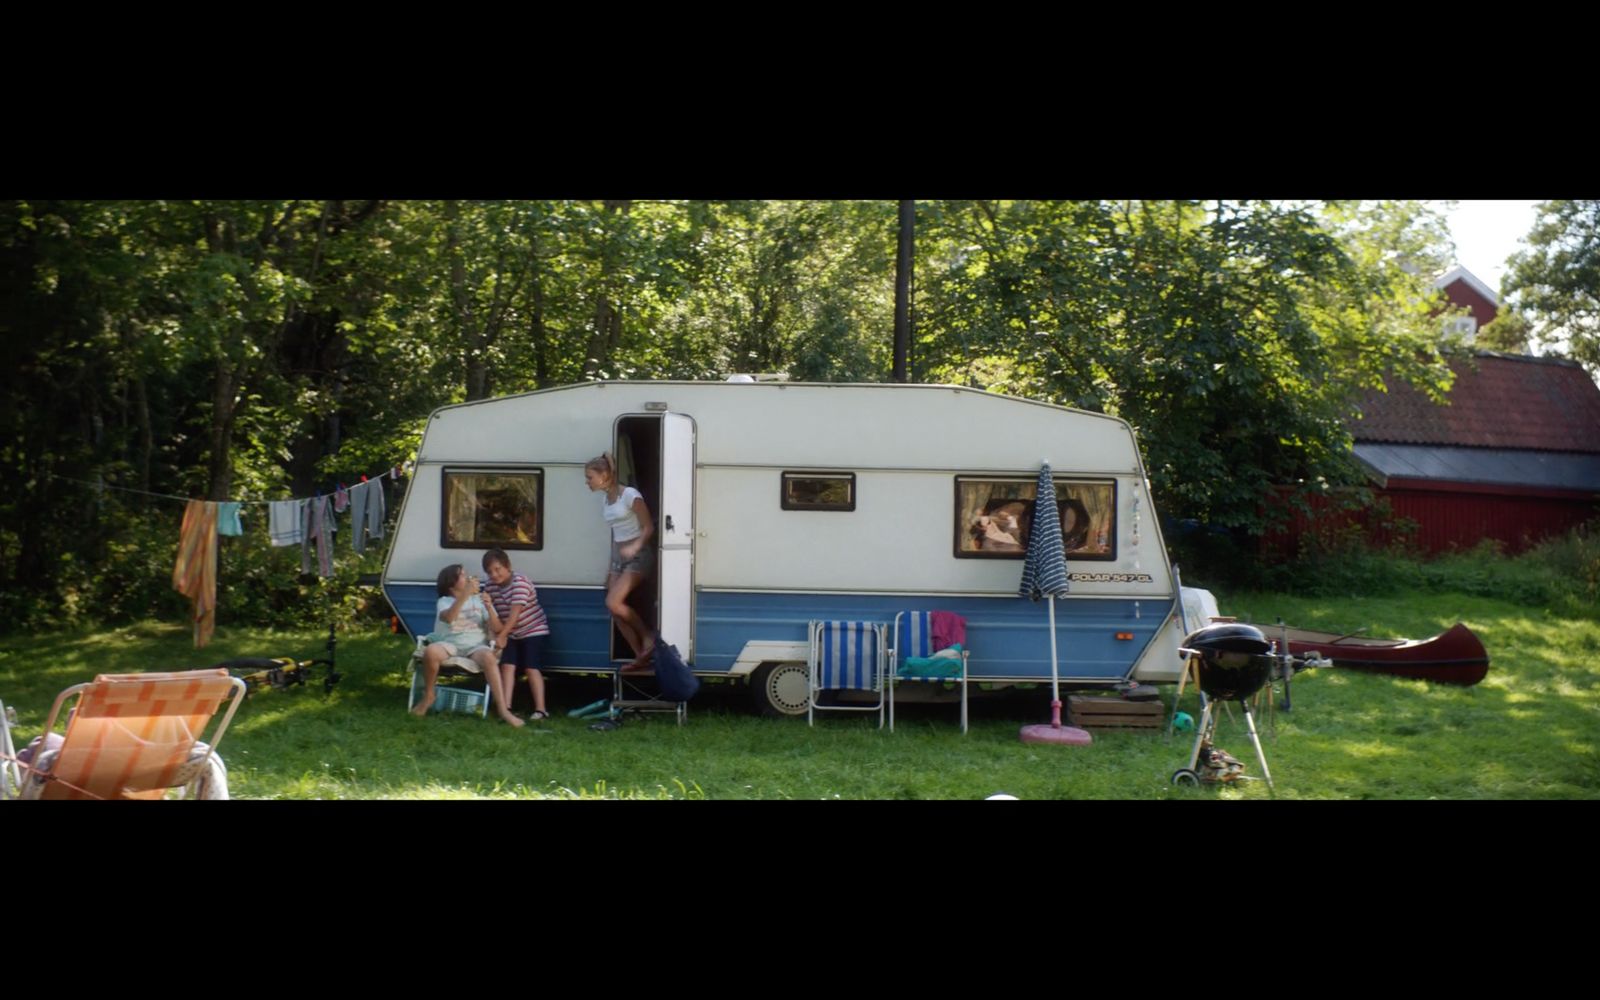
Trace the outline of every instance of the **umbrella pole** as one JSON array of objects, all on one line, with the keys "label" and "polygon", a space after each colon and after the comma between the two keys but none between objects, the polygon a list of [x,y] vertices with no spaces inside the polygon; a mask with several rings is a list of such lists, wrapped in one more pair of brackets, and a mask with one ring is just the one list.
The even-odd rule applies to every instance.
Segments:
[{"label": "umbrella pole", "polygon": [[1035,724],[1022,727],[1019,735],[1023,743],[1069,745],[1087,745],[1092,743],[1092,737],[1086,730],[1062,724],[1062,703],[1060,699],[1058,653],[1054,607],[1054,596],[1049,597],[1049,625],[1051,636],[1052,668],[1052,721],[1048,724]]},{"label": "umbrella pole", "polygon": [[1054,608],[1054,594],[1048,596],[1049,608],[1049,627],[1052,661],[1052,727],[1057,729],[1061,728],[1061,704],[1059,690],[1056,622]]}]

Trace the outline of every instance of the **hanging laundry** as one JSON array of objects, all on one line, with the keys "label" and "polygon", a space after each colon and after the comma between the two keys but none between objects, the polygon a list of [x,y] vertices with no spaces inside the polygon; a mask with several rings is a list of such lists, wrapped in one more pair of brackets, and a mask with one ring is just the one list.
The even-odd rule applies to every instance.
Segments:
[{"label": "hanging laundry", "polygon": [[365,552],[366,538],[379,539],[384,538],[385,502],[382,479],[361,483],[351,488],[352,532],[353,549],[359,554]]},{"label": "hanging laundry", "polygon": [[241,504],[237,502],[222,502],[217,505],[217,535],[238,536],[243,535],[240,519],[240,512]]},{"label": "hanging laundry", "polygon": [[302,547],[302,573],[311,573],[311,554],[314,545],[320,577],[328,577],[333,575],[331,548],[335,526],[328,496],[320,496],[304,502],[304,527]]},{"label": "hanging laundry", "polygon": [[333,509],[335,513],[343,513],[350,507],[350,496],[349,491],[343,484],[339,484],[333,496]]},{"label": "hanging laundry", "polygon": [[301,544],[304,537],[304,510],[308,501],[302,500],[273,501],[269,505],[269,532],[272,545],[278,547]]},{"label": "hanging laundry", "polygon": [[202,648],[210,641],[215,625],[217,557],[217,503],[206,501],[191,500],[187,503],[182,524],[177,560],[172,579],[174,588],[193,602],[194,647]]}]

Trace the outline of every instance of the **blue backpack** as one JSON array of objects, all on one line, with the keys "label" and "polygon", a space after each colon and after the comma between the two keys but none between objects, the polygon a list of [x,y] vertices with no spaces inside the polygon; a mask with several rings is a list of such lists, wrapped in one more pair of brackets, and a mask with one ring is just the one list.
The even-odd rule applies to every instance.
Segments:
[{"label": "blue backpack", "polygon": [[700,686],[699,680],[686,665],[678,649],[673,645],[666,643],[657,632],[652,656],[654,673],[663,698],[670,701],[686,702],[696,694]]}]

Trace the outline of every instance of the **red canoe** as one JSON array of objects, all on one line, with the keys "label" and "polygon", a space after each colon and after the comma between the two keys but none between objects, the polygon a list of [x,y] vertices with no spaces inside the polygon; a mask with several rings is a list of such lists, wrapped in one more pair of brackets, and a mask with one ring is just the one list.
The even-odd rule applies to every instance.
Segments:
[{"label": "red canoe", "polygon": [[[1468,686],[1479,683],[1488,673],[1489,657],[1481,641],[1467,626],[1458,622],[1445,632],[1425,640],[1382,639],[1288,628],[1288,640],[1291,652],[1298,655],[1314,652],[1332,660],[1336,667],[1361,670]],[[1270,639],[1281,641],[1283,626],[1256,625]]]}]

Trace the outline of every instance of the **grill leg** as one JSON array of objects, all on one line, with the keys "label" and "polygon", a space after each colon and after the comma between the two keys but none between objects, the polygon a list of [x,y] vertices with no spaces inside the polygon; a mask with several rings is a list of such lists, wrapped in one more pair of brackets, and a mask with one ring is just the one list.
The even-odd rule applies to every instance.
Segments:
[{"label": "grill leg", "polygon": [[1253,714],[1247,702],[1241,699],[1241,707],[1243,711],[1248,732],[1263,773],[1263,777],[1269,788],[1273,788],[1272,781],[1260,739],[1255,724]]},{"label": "grill leg", "polygon": [[1197,728],[1196,737],[1187,766],[1189,770],[1196,771],[1202,747],[1209,742],[1215,723],[1215,716],[1213,710],[1214,702],[1206,701],[1203,707],[1201,720]]}]

